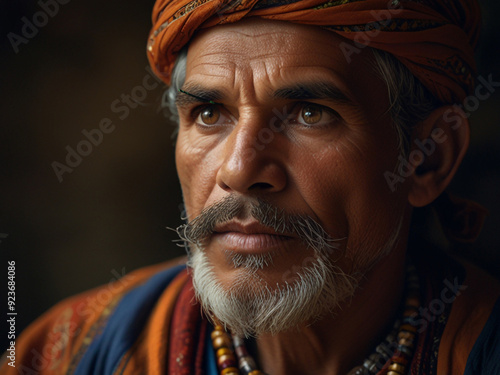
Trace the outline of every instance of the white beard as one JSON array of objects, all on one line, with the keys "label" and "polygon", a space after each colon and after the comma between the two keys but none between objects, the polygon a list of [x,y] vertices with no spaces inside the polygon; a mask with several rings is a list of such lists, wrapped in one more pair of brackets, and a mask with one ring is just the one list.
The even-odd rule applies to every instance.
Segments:
[{"label": "white beard", "polygon": [[193,273],[193,283],[197,297],[208,316],[213,316],[234,333],[243,336],[251,336],[266,333],[273,334],[291,329],[303,323],[311,322],[333,311],[342,301],[353,296],[358,284],[357,279],[344,273],[329,260],[328,254],[320,254],[316,251],[314,257],[306,258],[300,271],[294,275],[290,283],[286,281],[282,284],[270,285],[258,275],[258,272],[272,266],[272,255],[259,256],[255,255],[239,256],[232,255],[232,261],[235,267],[240,267],[243,275],[228,288],[223,287],[218,280],[208,258],[203,250],[193,246],[189,264]]},{"label": "white beard", "polygon": [[359,253],[354,253],[353,268],[348,275],[338,267],[332,259],[345,256],[337,244],[338,240],[331,238],[319,224],[310,218],[291,216],[287,220],[279,209],[262,202],[250,210],[252,216],[264,225],[273,228],[277,233],[291,232],[301,238],[305,246],[313,251],[313,255],[304,259],[298,272],[287,271],[283,275],[281,283],[268,283],[265,279],[266,270],[273,268],[274,254],[256,255],[242,255],[226,250],[227,261],[238,271],[239,277],[228,286],[221,283],[203,248],[202,241],[213,229],[215,223],[227,221],[239,214],[243,206],[234,201],[224,200],[219,206],[215,205],[204,216],[200,215],[191,222],[192,227],[181,226],[177,230],[180,237],[189,246],[188,253],[196,296],[208,316],[212,317],[236,334],[243,336],[251,336],[266,333],[274,334],[292,329],[302,324],[309,324],[328,314],[334,314],[340,303],[353,297],[363,275],[379,261],[388,255],[398,241],[401,228],[402,216],[397,220],[383,247],[374,248],[367,243]]}]

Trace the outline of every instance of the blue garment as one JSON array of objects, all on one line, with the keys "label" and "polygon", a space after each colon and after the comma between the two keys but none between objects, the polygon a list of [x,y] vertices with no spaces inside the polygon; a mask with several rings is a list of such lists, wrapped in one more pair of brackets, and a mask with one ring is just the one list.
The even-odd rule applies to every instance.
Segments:
[{"label": "blue garment", "polygon": [[212,341],[211,338],[211,333],[213,329],[212,325],[208,325],[206,339],[205,348],[206,370],[205,370],[207,375],[219,375],[216,362],[215,354]]},{"label": "blue garment", "polygon": [[111,314],[103,332],[93,341],[79,363],[75,371],[74,375],[87,375],[91,374],[100,375],[114,374],[122,358],[135,342],[147,321],[158,299],[168,284],[184,269],[186,265],[181,265],[161,272],[155,275],[144,284],[131,290],[122,298],[112,314]]},{"label": "blue garment", "polygon": [[492,312],[480,335],[474,345],[472,350],[469,355],[464,375],[500,375],[500,297],[496,303]]}]

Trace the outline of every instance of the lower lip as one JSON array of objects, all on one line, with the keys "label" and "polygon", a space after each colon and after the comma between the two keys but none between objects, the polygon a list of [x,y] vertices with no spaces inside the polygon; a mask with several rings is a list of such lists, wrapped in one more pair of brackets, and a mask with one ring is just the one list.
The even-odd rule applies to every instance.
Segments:
[{"label": "lower lip", "polygon": [[226,232],[222,233],[216,233],[213,235],[213,239],[227,250],[231,250],[237,252],[251,252],[253,253],[266,252],[277,249],[284,246],[285,244],[293,239],[292,237],[268,234],[249,234],[238,232]]}]

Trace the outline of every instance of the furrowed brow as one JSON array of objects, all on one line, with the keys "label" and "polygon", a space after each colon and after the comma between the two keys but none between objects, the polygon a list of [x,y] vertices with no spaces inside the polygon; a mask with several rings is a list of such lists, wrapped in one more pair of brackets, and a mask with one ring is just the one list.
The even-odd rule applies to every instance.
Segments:
[{"label": "furrowed brow", "polygon": [[205,88],[200,85],[196,84],[188,84],[183,86],[181,90],[177,95],[175,102],[177,107],[183,107],[194,104],[201,103],[205,103],[216,102],[220,100],[223,96],[222,92],[218,90]]},{"label": "furrowed brow", "polygon": [[274,92],[273,96],[277,99],[306,100],[316,99],[321,100],[329,100],[345,102],[352,102],[339,88],[331,84],[322,82],[311,82],[307,83],[299,83],[289,87],[280,88]]}]

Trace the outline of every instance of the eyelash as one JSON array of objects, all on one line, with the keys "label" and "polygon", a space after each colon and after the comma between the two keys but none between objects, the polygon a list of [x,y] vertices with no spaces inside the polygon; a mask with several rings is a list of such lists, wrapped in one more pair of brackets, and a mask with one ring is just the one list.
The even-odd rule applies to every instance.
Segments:
[{"label": "eyelash", "polygon": [[190,112],[190,116],[193,120],[197,120],[196,119],[204,109],[209,108],[217,108],[221,110],[223,109],[223,106],[219,104],[213,104],[206,102],[208,103],[204,103],[193,108]]},{"label": "eyelash", "polygon": [[[301,112],[305,107],[310,106],[314,106],[322,110],[326,113],[328,113],[331,117],[335,118],[335,122],[340,121],[341,117],[339,113],[331,108],[321,104],[311,102],[301,101],[303,102],[298,102],[293,105],[291,113],[294,114],[293,118],[297,118],[300,116]],[[310,125],[301,123],[298,125],[308,128],[319,128],[329,126],[332,122],[320,125]]]},{"label": "eyelash", "polygon": [[[331,108],[317,103],[304,101],[303,101],[293,103],[292,109],[289,113],[291,118],[294,119],[298,118],[300,116],[300,112],[304,107],[311,106],[315,106],[320,108],[338,121],[342,119],[339,113]],[[222,104],[215,103],[215,104],[208,103],[204,103],[195,107],[190,111],[190,116],[192,121],[195,122],[199,115],[207,108],[218,108],[222,114],[227,111]],[[326,124],[318,125],[310,125],[299,123],[295,120],[294,124],[308,128],[318,128],[330,125],[330,123]],[[226,114],[227,117],[234,117],[230,112],[229,115]],[[209,125],[199,124],[205,126],[211,126]]]}]

